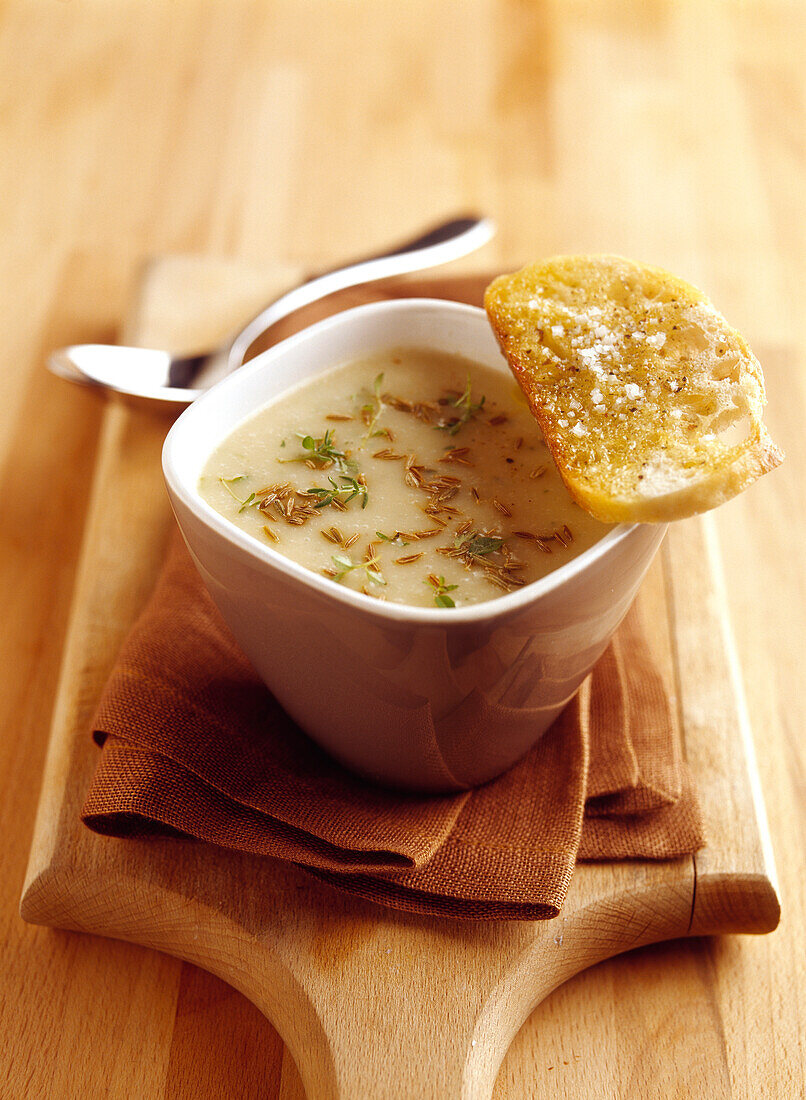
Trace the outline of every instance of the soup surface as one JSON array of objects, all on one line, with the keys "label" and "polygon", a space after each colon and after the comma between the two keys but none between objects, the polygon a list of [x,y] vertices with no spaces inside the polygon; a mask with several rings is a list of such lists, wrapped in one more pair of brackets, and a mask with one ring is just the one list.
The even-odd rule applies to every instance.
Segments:
[{"label": "soup surface", "polygon": [[213,508],[264,544],[333,581],[382,600],[418,606],[452,608],[488,600],[538,579],[586,550],[609,530],[573,502],[556,470],[538,426],[513,379],[507,373],[451,355],[419,348],[399,348],[336,368],[286,392],[239,425],[213,452],[200,479],[199,492]]}]

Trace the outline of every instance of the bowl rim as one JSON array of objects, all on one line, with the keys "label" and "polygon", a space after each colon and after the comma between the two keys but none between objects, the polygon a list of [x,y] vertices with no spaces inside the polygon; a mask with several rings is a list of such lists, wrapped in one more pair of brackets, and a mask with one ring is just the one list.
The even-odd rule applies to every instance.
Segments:
[{"label": "bowl rim", "polygon": [[[420,298],[399,298],[364,304],[339,312],[309,326],[268,349],[209,389],[185,409],[169,430],[162,448],[162,469],[169,494],[178,499],[202,524],[235,548],[243,551],[257,562],[289,576],[325,597],[364,613],[403,623],[421,623],[444,627],[452,623],[465,624],[493,619],[517,612],[571,583],[638,530],[639,524],[616,524],[594,544],[571,561],[517,590],[485,601],[458,608],[429,608],[383,601],[337,584],[263,544],[225,518],[203,499],[196,488],[191,489],[176,468],[175,455],[198,410],[217,400],[222,392],[238,389],[256,374],[268,369],[276,359],[309,340],[327,335],[328,330],[347,324],[355,324],[376,313],[424,310],[487,317],[483,309],[450,299]],[[225,437],[223,433],[210,447],[210,453]],[[281,391],[265,403],[276,399],[285,391]],[[330,369],[336,364],[327,364],[322,370]]]}]

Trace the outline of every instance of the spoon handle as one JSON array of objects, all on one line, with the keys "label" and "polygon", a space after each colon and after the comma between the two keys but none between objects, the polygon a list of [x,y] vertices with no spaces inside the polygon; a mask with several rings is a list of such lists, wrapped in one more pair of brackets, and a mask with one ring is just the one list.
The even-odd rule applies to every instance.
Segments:
[{"label": "spoon handle", "polygon": [[464,217],[446,222],[415,238],[387,251],[322,273],[292,289],[271,303],[246,324],[225,350],[229,371],[241,366],[251,344],[270,327],[284,317],[302,307],[345,288],[439,265],[474,251],[491,239],[495,231],[494,223],[488,218]]}]

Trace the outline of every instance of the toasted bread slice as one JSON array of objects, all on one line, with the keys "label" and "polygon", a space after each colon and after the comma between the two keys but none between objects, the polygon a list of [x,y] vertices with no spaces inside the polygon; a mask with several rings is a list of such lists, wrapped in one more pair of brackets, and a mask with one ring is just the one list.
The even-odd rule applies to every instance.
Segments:
[{"label": "toasted bread slice", "polygon": [[558,468],[575,500],[599,520],[610,522],[664,522],[693,515],[723,503],[780,463],[783,457],[760,420],[765,397],[762,369],[742,336],[730,327],[700,290],[664,271],[612,255],[559,257],[495,279],[485,293],[485,307],[499,344],[530,404]]}]

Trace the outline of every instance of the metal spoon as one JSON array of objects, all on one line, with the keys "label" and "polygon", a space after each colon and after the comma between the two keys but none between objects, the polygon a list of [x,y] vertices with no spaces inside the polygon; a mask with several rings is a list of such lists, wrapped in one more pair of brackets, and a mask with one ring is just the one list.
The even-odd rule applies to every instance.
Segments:
[{"label": "metal spoon", "polygon": [[209,352],[188,356],[174,355],[167,351],[112,345],[89,344],[68,346],[52,352],[47,365],[54,374],[71,381],[100,386],[125,394],[171,404],[189,404],[214,383],[243,364],[245,356],[256,339],[275,323],[300,308],[344,288],[439,265],[474,251],[491,239],[495,232],[495,224],[488,218],[462,217],[442,224],[410,241],[385,252],[318,275],[294,288],[267,306],[222,347]]}]

